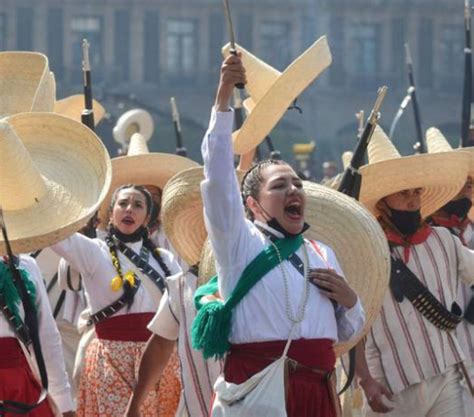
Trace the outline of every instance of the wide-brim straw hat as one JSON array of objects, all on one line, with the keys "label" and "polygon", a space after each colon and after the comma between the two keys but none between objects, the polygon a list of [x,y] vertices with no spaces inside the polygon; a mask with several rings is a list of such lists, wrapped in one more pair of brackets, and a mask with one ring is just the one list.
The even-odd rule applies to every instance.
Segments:
[{"label": "wide-brim straw hat", "polygon": [[[330,64],[332,60],[331,53],[325,36],[319,39],[294,61],[293,61],[282,74],[240,46],[236,45],[236,49],[242,54],[242,61],[246,71],[247,82],[246,87],[250,97],[243,102],[248,114],[241,128],[233,134],[234,148],[234,153],[241,155],[249,152],[261,143],[279,121],[293,102]],[[230,52],[230,45],[223,46],[223,53],[226,57]]]},{"label": "wide-brim straw hat", "polygon": [[459,191],[465,183],[470,164],[470,156],[465,153],[446,152],[435,154],[423,154],[401,157],[396,148],[381,128],[377,125],[368,147],[368,159],[369,163],[360,169],[362,180],[360,196],[360,201],[375,215],[379,214],[376,205],[381,199],[389,195],[405,190],[419,188],[423,189],[421,197],[421,218],[426,218],[452,199]]},{"label": "wide-brim straw hat", "polygon": [[100,228],[106,228],[108,222],[110,205],[113,194],[118,187],[128,184],[141,185],[153,185],[163,190],[166,184],[173,176],[182,171],[191,168],[200,166],[198,163],[188,158],[176,155],[164,153],[149,153],[145,138],[139,133],[135,133],[131,139],[127,156],[118,157],[112,159],[112,180],[110,190],[100,208],[99,213]]},{"label": "wide-brim straw hat", "polygon": [[54,104],[56,89],[54,79],[49,70],[48,59],[44,54],[33,52],[14,51],[10,52],[0,52],[0,117],[3,117],[24,112],[52,112],[54,108]]},{"label": "wide-brim straw hat", "polygon": [[[184,259],[188,265],[194,265],[198,263],[200,259],[203,246],[207,236],[207,232],[205,228],[203,212],[203,205],[200,185],[204,178],[203,167],[197,167],[185,170],[177,174],[168,181],[163,191],[161,211],[161,222],[163,226],[165,234],[180,257]],[[237,175],[240,180],[243,176],[243,171],[237,171]]]},{"label": "wide-brim straw hat", "polygon": [[[311,226],[305,234],[307,238],[322,242],[332,248],[348,282],[360,298],[366,313],[366,322],[363,330],[356,339],[350,342],[339,343],[335,345],[336,354],[341,355],[346,352],[352,347],[367,333],[380,310],[388,284],[390,272],[390,257],[388,244],[382,229],[374,217],[357,201],[343,194],[318,184],[305,181],[304,186],[306,197],[305,219]],[[200,278],[203,283],[215,274],[214,256],[207,241],[201,257],[200,272]]]},{"label": "wide-brim straw hat", "polygon": [[[24,112],[54,112],[80,122],[82,112],[84,108],[84,95],[74,95],[56,102],[56,85],[54,75],[50,70],[47,56],[41,53],[24,51],[0,52],[0,118]],[[93,99],[94,118],[96,126],[105,115],[105,110],[99,102]]]},{"label": "wide-brim straw hat", "polygon": [[[462,152],[470,154],[470,165],[469,170],[467,175],[471,177],[474,181],[474,147],[458,148],[454,149],[440,130],[434,127],[432,127],[427,130],[426,134],[426,138],[427,148],[428,153],[443,153],[452,151],[455,152]],[[474,208],[471,209],[468,215],[472,222],[474,219]]]},{"label": "wide-brim straw hat", "polygon": [[[82,113],[85,108],[84,95],[73,95],[55,102],[54,108],[53,112],[63,115],[79,122],[81,122]],[[93,104],[94,124],[97,126],[103,118],[105,114],[105,110],[103,106],[97,101],[93,98]]]},{"label": "wide-brim straw hat", "polygon": [[[67,237],[81,228],[97,210],[108,190],[111,180],[111,165],[108,153],[102,142],[92,131],[82,124],[68,118],[52,113],[38,113],[17,114],[0,120],[0,202],[2,206],[12,248],[15,253],[28,253],[48,246]],[[5,244],[0,236],[0,254],[5,254]]]}]

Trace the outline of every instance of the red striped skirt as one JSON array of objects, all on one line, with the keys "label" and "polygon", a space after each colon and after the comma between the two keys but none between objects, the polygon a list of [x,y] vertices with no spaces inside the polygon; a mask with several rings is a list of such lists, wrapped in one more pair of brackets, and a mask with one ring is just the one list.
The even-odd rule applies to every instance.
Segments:
[{"label": "red striped skirt", "polygon": [[[17,339],[15,338],[0,338],[0,400],[8,400],[21,402],[29,404],[35,403],[38,399],[41,389],[32,372]],[[48,402],[46,400],[28,414],[29,417],[55,417]],[[18,416],[18,414],[5,413],[4,417],[11,417]]]},{"label": "red striped skirt", "polygon": [[[327,378],[328,373],[332,376],[335,364],[335,357],[332,340],[326,339],[310,340],[300,339],[292,342],[287,356],[305,367],[299,367],[295,370],[290,369],[287,387],[287,399],[286,403],[288,417],[336,417],[339,405],[337,396],[331,380]],[[226,358],[224,372],[226,381],[238,384],[243,383],[249,378],[263,369],[282,355],[286,341],[264,342],[232,345],[229,353]],[[321,370],[316,374],[309,368]]]}]

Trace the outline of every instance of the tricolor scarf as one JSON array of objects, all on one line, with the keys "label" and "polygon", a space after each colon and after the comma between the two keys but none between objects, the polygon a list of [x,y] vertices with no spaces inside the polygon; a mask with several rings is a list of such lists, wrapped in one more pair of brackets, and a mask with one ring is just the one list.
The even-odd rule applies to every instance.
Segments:
[{"label": "tricolor scarf", "polygon": [[286,260],[289,256],[297,251],[304,241],[301,234],[293,238],[285,238],[274,241],[274,245],[278,248],[278,252],[272,244],[268,246],[250,262],[244,270],[236,286],[225,302],[218,299],[207,302],[203,301],[206,296],[213,296],[218,290],[218,279],[216,275],[206,284],[197,289],[194,296],[195,305],[198,312],[193,322],[191,332],[193,349],[202,350],[205,360],[211,357],[222,358],[230,347],[229,339],[231,328],[232,311],[234,308],[259,280],[280,263],[280,255],[282,260]]},{"label": "tricolor scarf", "polygon": [[[21,300],[19,290],[15,284],[14,281],[12,272],[6,260],[0,260],[0,294],[3,298],[6,304],[16,319],[15,327],[17,327],[22,321],[19,311],[19,307]],[[17,267],[25,286],[33,306],[36,306],[36,288],[29,276],[28,272],[23,268]]]}]

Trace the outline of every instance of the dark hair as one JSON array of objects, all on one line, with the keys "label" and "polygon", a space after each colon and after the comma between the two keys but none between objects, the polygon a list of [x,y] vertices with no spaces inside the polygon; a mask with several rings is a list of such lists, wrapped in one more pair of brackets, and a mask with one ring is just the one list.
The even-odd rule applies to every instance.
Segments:
[{"label": "dark hair", "polygon": [[146,204],[147,211],[147,215],[152,213],[153,208],[154,204],[151,194],[144,186],[131,184],[127,184],[119,187],[114,191],[109,208],[109,212],[112,211],[117,199],[119,192],[125,189],[132,189],[140,192],[144,195]]},{"label": "dark hair", "polygon": [[254,221],[254,216],[252,212],[248,207],[246,203],[247,198],[251,195],[254,199],[258,199],[260,191],[261,185],[264,179],[263,175],[263,171],[270,166],[275,165],[285,165],[289,166],[290,165],[281,160],[272,159],[268,159],[256,163],[247,171],[242,179],[241,186],[241,193],[247,217],[251,220]]}]

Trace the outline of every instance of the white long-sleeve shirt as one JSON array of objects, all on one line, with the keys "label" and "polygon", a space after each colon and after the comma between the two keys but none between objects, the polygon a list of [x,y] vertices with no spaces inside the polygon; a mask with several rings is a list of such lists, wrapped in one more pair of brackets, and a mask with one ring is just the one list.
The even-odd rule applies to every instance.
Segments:
[{"label": "white long-sleeve shirt", "polygon": [[[80,234],[76,233],[66,239],[50,247],[62,257],[76,270],[82,275],[88,305],[92,314],[106,307],[116,301],[122,294],[124,290],[113,291],[110,286],[112,279],[118,275],[113,263],[107,244],[99,239],[91,239]],[[135,295],[134,301],[130,309],[123,308],[114,315],[149,312],[155,313],[157,309],[162,296],[161,292],[149,278],[143,275],[131,261],[119,251],[117,251],[123,275],[132,270],[142,282]],[[160,249],[160,254],[173,275],[181,271],[172,254],[165,250]],[[151,266],[164,277],[165,273],[150,253],[148,261]],[[127,244],[135,253],[139,254],[142,246],[142,240]]]},{"label": "white long-sleeve shirt", "polygon": [[[53,316],[41,273],[34,259],[26,255],[21,255],[19,267],[27,271],[31,280],[34,284],[36,288],[36,295],[35,302],[37,309],[38,317],[39,333],[43,355],[48,375],[49,385],[48,391],[58,406],[61,412],[72,411],[75,407],[71,394],[71,389],[66,372],[62,348],[61,339]],[[4,315],[0,313],[0,338],[16,336]],[[24,321],[24,312],[21,303],[19,307],[19,313]]]},{"label": "white long-sleeve shirt", "polygon": [[[227,298],[235,287],[245,267],[265,248],[270,244],[270,240],[253,223],[246,219],[234,165],[232,142],[233,112],[217,112],[213,110],[209,127],[202,144],[205,179],[201,185],[204,207],[205,223],[215,256],[221,297]],[[234,343],[244,343],[288,339],[292,324],[286,313],[285,292],[283,276],[279,265],[263,277],[250,291],[233,310],[230,341]],[[359,299],[351,309],[338,308],[336,312],[329,299],[321,294],[316,286],[310,284],[308,301],[304,319],[296,329],[293,338],[317,339],[326,338],[336,341],[352,338],[362,330],[365,320],[365,314]],[[289,261],[285,261],[280,265],[285,268],[289,283],[289,303],[294,317],[304,288],[305,280]],[[317,241],[325,260],[318,255],[310,242],[305,242],[311,268],[327,268],[327,263],[342,276],[342,271],[331,248]],[[303,247],[295,253],[303,260]]]}]

